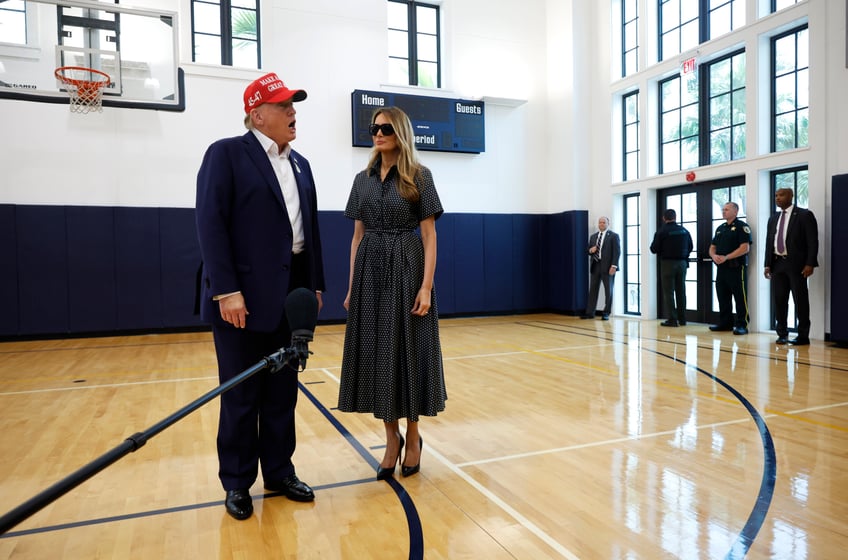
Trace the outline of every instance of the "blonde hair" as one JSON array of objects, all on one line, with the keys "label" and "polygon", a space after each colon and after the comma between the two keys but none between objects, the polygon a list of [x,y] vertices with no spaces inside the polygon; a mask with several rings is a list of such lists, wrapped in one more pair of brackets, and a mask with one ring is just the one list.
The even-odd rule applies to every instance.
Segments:
[{"label": "blonde hair", "polygon": [[[421,165],[418,160],[418,153],[415,147],[412,125],[407,115],[400,109],[396,107],[377,108],[372,116],[371,123],[375,122],[377,116],[381,114],[385,117],[395,130],[396,141],[399,151],[397,166],[399,179],[397,189],[400,195],[405,199],[411,202],[417,202],[419,198],[419,191],[415,181],[421,169]],[[375,147],[372,151],[367,167],[368,171],[374,166],[380,156],[380,152]]]}]

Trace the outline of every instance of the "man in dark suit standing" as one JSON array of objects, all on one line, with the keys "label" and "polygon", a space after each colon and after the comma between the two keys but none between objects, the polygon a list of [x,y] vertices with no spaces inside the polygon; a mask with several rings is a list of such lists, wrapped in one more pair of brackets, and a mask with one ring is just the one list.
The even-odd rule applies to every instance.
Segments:
[{"label": "man in dark suit standing", "polygon": [[[197,229],[203,265],[201,280],[201,318],[212,324],[220,382],[225,383],[266,356],[291,344],[291,331],[284,311],[287,293],[301,287],[316,291],[320,310],[324,278],[315,186],[309,162],[289,146],[296,136],[295,103],[307,97],[305,90],[290,90],[275,74],[268,74],[249,84],[244,93],[246,135],[216,141],[208,148],[198,174],[196,204]],[[279,372],[261,371],[222,395],[217,441],[220,480],[226,492],[225,509],[234,519],[247,519],[254,512],[250,490],[257,477],[260,464],[265,488],[297,501],[313,501],[313,490],[298,478],[291,459],[295,449],[295,409],[298,388],[296,372],[288,366]]]},{"label": "man in dark suit standing", "polygon": [[[764,272],[765,277],[771,280],[775,307],[777,344],[809,345],[810,309],[807,279],[818,265],[817,259],[818,247],[818,232],[816,218],[812,212],[793,205],[793,191],[787,187],[776,190],[775,201],[780,210],[769,219],[765,249]],[[797,320],[798,337],[788,341],[788,303],[790,292],[793,298]]]},{"label": "man in dark suit standing", "polygon": [[668,319],[660,324],[663,326],[676,327],[686,324],[686,305],[685,282],[689,256],[694,247],[690,233],[686,228],[676,222],[676,211],[672,209],[666,209],[663,214],[663,227],[655,235],[649,250],[660,258],[661,285],[663,296],[663,306]]},{"label": "man in dark suit standing", "polygon": [[586,310],[581,319],[592,319],[595,315],[600,284],[603,284],[605,295],[605,303],[602,315],[602,320],[608,320],[611,312],[614,279],[618,266],[620,255],[620,243],[619,236],[608,229],[609,221],[608,217],[600,217],[598,221],[598,231],[590,237],[588,245],[588,252],[591,258],[590,269],[590,286]]}]

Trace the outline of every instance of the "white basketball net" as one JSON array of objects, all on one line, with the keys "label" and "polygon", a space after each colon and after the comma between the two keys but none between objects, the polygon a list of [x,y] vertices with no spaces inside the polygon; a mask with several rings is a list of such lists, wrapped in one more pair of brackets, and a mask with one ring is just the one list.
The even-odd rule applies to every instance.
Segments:
[{"label": "white basketball net", "polygon": [[63,84],[70,98],[70,111],[85,114],[93,111],[102,112],[102,99],[103,91],[110,83],[109,78],[82,68],[63,68],[61,72],[57,70],[56,76]]}]

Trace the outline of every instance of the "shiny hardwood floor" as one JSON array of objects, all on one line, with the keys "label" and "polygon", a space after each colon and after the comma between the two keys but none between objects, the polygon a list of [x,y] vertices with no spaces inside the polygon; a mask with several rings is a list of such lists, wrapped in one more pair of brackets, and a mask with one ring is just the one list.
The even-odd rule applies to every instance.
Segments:
[{"label": "shiny hardwood floor", "polygon": [[[335,412],[344,326],[318,326],[307,371],[301,374],[296,462],[299,475],[316,489],[316,502],[302,505],[263,491],[261,479],[252,489],[257,513],[244,523],[229,518],[224,511],[215,455],[217,400],[199,409],[122,459],[0,536],[0,559],[182,558],[505,559],[577,558],[586,559],[728,558],[843,559],[848,539],[848,352],[817,340],[809,347],[776,347],[773,332],[743,336],[709,332],[704,324],[665,329],[655,322],[614,316],[611,321],[588,321],[552,314],[442,320],[441,324],[449,400],[445,413],[420,423],[425,442],[421,474],[384,483],[373,479],[383,446],[381,423],[368,416]],[[209,333],[183,334],[0,343],[0,513],[9,510],[216,387],[214,351]]]}]

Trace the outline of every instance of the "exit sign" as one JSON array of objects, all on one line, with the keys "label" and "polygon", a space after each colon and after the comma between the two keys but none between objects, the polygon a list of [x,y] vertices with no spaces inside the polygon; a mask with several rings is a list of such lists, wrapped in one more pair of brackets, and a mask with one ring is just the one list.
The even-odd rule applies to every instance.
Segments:
[{"label": "exit sign", "polygon": [[696,69],[696,58],[692,57],[683,61],[682,66],[682,73],[685,74],[693,73]]}]

